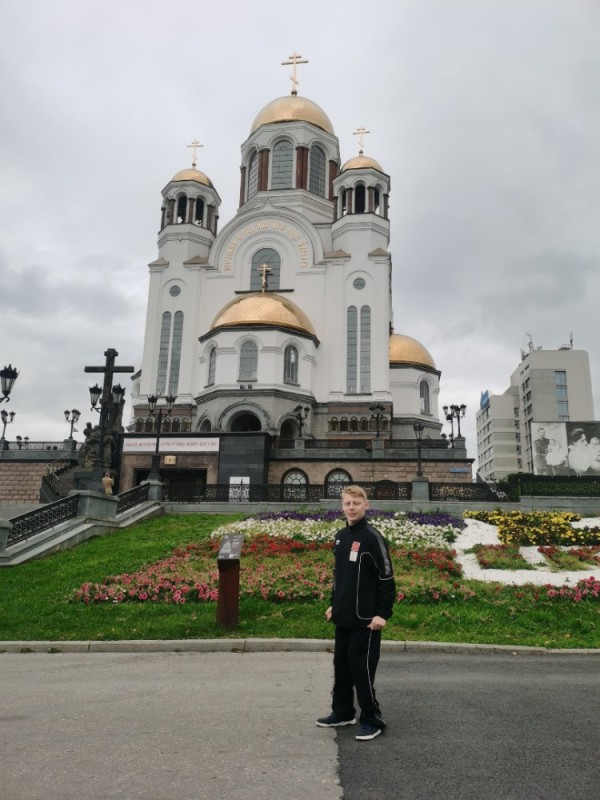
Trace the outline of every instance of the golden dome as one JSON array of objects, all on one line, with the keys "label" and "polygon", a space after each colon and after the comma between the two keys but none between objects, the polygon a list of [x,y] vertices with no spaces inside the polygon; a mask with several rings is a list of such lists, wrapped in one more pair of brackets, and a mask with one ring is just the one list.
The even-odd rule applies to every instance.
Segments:
[{"label": "golden dome", "polygon": [[340,172],[341,173],[348,170],[355,169],[375,169],[385,174],[380,164],[374,159],[361,155],[359,155],[349,160],[341,167]]},{"label": "golden dome", "polygon": [[279,295],[272,293],[255,292],[235,299],[225,306],[219,313],[212,324],[212,328],[227,326],[272,325],[290,328],[304,332],[314,336],[315,332],[310,322],[304,313],[291,301]]},{"label": "golden dome", "polygon": [[333,135],[334,130],[331,122],[325,112],[315,103],[307,98],[291,95],[278,98],[266,105],[255,118],[251,128],[251,133],[255,132],[261,125],[285,122],[302,121],[310,123]]},{"label": "golden dome", "polygon": [[411,364],[425,366],[435,369],[435,364],[433,358],[424,346],[414,338],[405,335],[397,334],[391,334],[389,342],[389,360],[390,364]]},{"label": "golden dome", "polygon": [[212,183],[208,177],[202,172],[194,168],[188,168],[178,172],[171,180],[172,182],[183,181],[195,181],[207,186],[214,188]]}]

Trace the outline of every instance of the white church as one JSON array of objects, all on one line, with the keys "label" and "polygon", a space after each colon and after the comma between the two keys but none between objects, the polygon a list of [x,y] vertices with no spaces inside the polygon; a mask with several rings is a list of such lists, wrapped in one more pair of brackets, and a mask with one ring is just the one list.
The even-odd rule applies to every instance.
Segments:
[{"label": "white church", "polygon": [[[438,417],[440,372],[425,345],[393,327],[389,207],[391,179],[376,159],[364,154],[363,129],[359,129],[359,154],[343,161],[333,124],[321,106],[297,93],[296,64],[303,63],[295,53],[288,62],[292,65],[292,93],[268,102],[257,114],[241,147],[240,205],[233,219],[220,226],[220,195],[207,173],[197,168],[195,141],[193,165],[173,175],[163,190],[157,259],[150,264],[150,281],[142,366],[134,377],[132,433],[152,433],[156,419],[149,414],[148,398],[174,398],[172,415],[162,423],[165,433],[212,435],[224,440],[227,434],[261,434],[262,483],[321,483],[334,473],[341,480],[401,480],[414,473],[415,452],[406,452],[406,440],[415,440],[415,423],[421,423],[423,442],[435,443],[436,473],[449,480],[448,465],[455,459],[467,459],[463,448],[449,453]],[[207,454],[203,480],[217,483],[228,479]],[[358,465],[374,442],[378,456],[368,455],[368,470]]]}]

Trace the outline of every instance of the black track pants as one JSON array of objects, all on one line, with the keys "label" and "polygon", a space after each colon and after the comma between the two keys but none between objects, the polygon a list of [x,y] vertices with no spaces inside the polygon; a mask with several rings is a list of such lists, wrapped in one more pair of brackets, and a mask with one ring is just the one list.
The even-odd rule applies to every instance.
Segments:
[{"label": "black track pants", "polygon": [[355,713],[353,688],[356,689],[357,702],[361,709],[360,723],[373,725],[377,727],[384,727],[374,689],[375,674],[380,655],[381,632],[368,629],[349,629],[335,626],[334,679],[332,710],[343,719],[352,719]]}]

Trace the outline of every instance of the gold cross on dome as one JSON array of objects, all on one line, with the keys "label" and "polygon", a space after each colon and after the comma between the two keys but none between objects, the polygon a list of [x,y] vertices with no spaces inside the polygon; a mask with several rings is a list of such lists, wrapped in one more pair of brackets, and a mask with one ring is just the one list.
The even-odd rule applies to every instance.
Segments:
[{"label": "gold cross on dome", "polygon": [[291,93],[293,96],[297,96],[297,88],[298,84],[296,68],[298,64],[306,64],[310,62],[304,58],[303,60],[301,55],[293,52],[288,61],[281,62],[282,65],[292,65],[292,75],[289,77],[292,82],[292,89]]},{"label": "gold cross on dome", "polygon": [[358,147],[359,145],[359,155],[362,156],[364,151],[364,135],[371,132],[363,127],[359,127],[352,135],[359,135]]},{"label": "gold cross on dome", "polygon": [[196,154],[196,150],[204,146],[204,145],[200,143],[196,138],[191,143],[186,146],[189,148],[193,148],[193,154],[192,167],[195,168],[197,163]]},{"label": "gold cross on dome", "polygon": [[261,274],[262,287],[262,291],[265,292],[268,288],[268,274],[271,270],[266,263],[262,263],[256,270]]}]

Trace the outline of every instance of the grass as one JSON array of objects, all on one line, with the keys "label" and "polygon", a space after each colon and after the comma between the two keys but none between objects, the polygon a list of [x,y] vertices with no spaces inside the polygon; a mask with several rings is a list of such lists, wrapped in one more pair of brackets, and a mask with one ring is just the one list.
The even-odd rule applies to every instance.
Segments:
[{"label": "grass", "polygon": [[[162,602],[89,603],[71,602],[74,592],[86,582],[101,583],[107,576],[134,572],[171,556],[174,549],[196,543],[206,548],[212,530],[235,518],[231,516],[199,515],[164,516],[83,544],[74,549],[0,572],[0,640],[88,640],[219,638],[333,638],[333,627],[323,619],[327,600],[277,602],[257,596],[240,598],[240,625],[232,632],[217,626],[215,602],[166,603]],[[597,600],[548,599],[542,587],[512,587],[492,583],[464,580],[453,571],[452,558],[438,548],[414,551],[396,544],[393,549],[397,588],[405,598],[395,606],[394,614],[384,631],[384,638],[396,640],[434,641],[583,648],[600,647],[600,604]],[[242,566],[254,574],[265,556],[243,549]],[[279,556],[268,563],[287,569],[288,580],[300,556]],[[206,572],[217,568],[213,547],[204,566]],[[322,552],[324,563],[331,567],[331,552]]]},{"label": "grass", "polygon": [[486,569],[527,570],[532,570],[536,568],[523,558],[517,545],[504,544],[496,545],[488,545],[480,544],[474,546],[470,552],[474,552],[481,567]]}]

